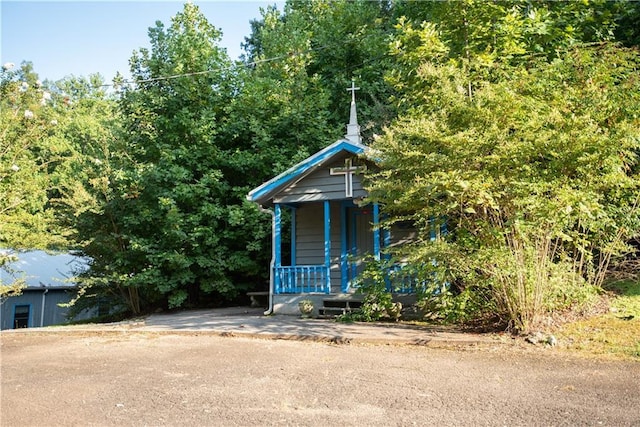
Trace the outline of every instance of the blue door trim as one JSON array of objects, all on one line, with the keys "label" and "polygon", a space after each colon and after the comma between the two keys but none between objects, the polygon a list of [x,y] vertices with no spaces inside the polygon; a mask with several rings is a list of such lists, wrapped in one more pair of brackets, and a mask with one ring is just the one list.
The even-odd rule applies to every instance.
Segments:
[{"label": "blue door trim", "polygon": [[340,221],[341,255],[340,259],[341,261],[340,265],[341,273],[341,289],[344,293],[348,292],[350,280],[349,279],[349,252],[348,241],[349,241],[347,232],[348,228],[348,222],[347,213],[349,208],[356,207],[352,200],[342,200],[340,207]]},{"label": "blue door trim", "polygon": [[380,214],[379,207],[378,203],[374,203],[373,206],[373,249],[376,260],[380,260],[380,255],[381,251],[380,244],[380,231],[379,227],[380,219]]}]

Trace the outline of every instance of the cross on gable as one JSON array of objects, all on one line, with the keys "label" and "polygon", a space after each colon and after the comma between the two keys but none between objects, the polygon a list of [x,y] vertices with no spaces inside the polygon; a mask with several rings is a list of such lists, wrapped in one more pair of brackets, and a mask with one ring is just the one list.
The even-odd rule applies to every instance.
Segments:
[{"label": "cross on gable", "polygon": [[345,175],[345,197],[353,197],[353,174],[359,172],[366,171],[366,165],[358,166],[353,166],[351,157],[350,158],[345,159],[345,167],[340,167],[330,168],[330,175]]}]

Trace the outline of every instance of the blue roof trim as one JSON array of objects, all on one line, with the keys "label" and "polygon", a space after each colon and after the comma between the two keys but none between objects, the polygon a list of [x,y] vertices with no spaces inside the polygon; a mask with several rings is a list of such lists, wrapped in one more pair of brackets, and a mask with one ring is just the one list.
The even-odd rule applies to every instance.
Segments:
[{"label": "blue roof trim", "polygon": [[293,181],[313,168],[319,165],[343,151],[355,154],[361,154],[368,148],[364,145],[346,140],[339,140],[282,173],[249,192],[246,198],[250,201],[257,201],[263,199],[272,192],[279,189],[289,182]]}]

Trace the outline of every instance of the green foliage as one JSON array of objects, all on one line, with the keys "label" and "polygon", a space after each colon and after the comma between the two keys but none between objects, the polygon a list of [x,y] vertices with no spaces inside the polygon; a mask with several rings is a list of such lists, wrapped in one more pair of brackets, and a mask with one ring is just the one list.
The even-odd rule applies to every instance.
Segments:
[{"label": "green foliage", "polygon": [[107,125],[112,117],[109,109],[111,105],[100,88],[103,82],[98,74],[88,78],[70,78],[55,83],[39,81],[30,63],[23,63],[19,70],[3,69],[0,78],[1,103],[0,114],[0,196],[4,202],[0,207],[0,246],[16,249],[63,249],[69,247],[75,224],[72,217],[88,203],[83,183],[94,178],[90,172],[103,157],[102,148],[110,138]]},{"label": "green foliage", "polygon": [[391,293],[387,291],[386,283],[388,279],[387,266],[385,262],[377,260],[371,256],[362,261],[366,267],[357,278],[354,285],[357,289],[357,292],[364,295],[364,299],[360,311],[352,315],[354,320],[371,322],[372,321],[377,321],[387,316],[387,311],[392,309],[393,302]]},{"label": "green foliage", "polygon": [[59,124],[62,120],[66,106],[51,88],[39,81],[30,63],[25,63],[15,70],[8,66],[0,71],[0,201],[0,246],[18,249],[57,247],[65,245],[64,230],[56,223],[52,200],[55,196],[54,189],[57,183],[64,178],[64,164],[73,154],[72,149],[62,136]]},{"label": "green foliage", "polygon": [[326,138],[343,134],[345,121],[350,111],[345,89],[353,77],[361,90],[358,96],[358,107],[363,137],[370,138],[394,117],[393,106],[387,102],[391,88],[384,83],[383,75],[392,65],[387,49],[388,38],[392,33],[395,18],[392,5],[384,1],[301,1],[287,1],[283,13],[272,7],[263,11],[263,19],[252,23],[253,34],[246,38],[247,61],[269,61],[257,66],[257,77],[267,74],[273,79],[287,81],[294,75],[301,81],[314,81],[313,91],[306,91],[305,96],[322,102],[320,121],[330,130],[322,136],[321,146],[326,145]]},{"label": "green foliage", "polygon": [[[119,103],[123,131],[116,135],[119,141],[113,145],[122,156],[101,164],[106,166],[97,182],[105,185],[92,189],[102,197],[96,209],[87,210],[79,218],[85,238],[82,251],[93,259],[83,298],[110,299],[135,314],[159,307],[176,307],[220,303],[267,279],[269,223],[257,207],[244,199],[248,190],[262,181],[275,161],[283,162],[281,149],[269,147],[268,133],[255,118],[265,104],[259,94],[260,86],[242,85],[225,51],[218,46],[221,34],[202,15],[196,5],[186,4],[167,29],[159,22],[150,31],[151,49],[135,52],[131,60],[132,73],[138,85],[121,90]],[[164,77],[179,74],[189,74],[168,80]],[[263,139],[253,138],[253,131]]]},{"label": "green foliage", "polygon": [[357,289],[357,293],[364,295],[361,308],[358,311],[341,316],[341,321],[360,321],[369,322],[378,321],[383,319],[398,320],[401,314],[402,304],[398,302],[394,302],[392,292],[387,291],[392,279],[390,274],[393,264],[390,260],[380,260],[368,254],[362,261],[365,267],[355,280],[354,285]]},{"label": "green foliage", "polygon": [[[506,0],[488,2],[479,0],[466,0],[462,1],[433,1],[415,2],[409,1],[400,5],[401,13],[408,21],[418,25],[424,21],[438,25],[440,36],[449,48],[449,57],[456,62],[468,61],[473,58],[479,58],[483,64],[496,61],[509,61],[521,55],[541,54],[550,57],[555,57],[559,52],[576,44],[614,40],[616,30],[623,25],[623,21],[633,14],[634,6],[626,3],[601,0],[589,0],[577,2]],[[619,37],[626,37],[620,32]]]},{"label": "green foliage", "polygon": [[[416,73],[409,73],[409,81],[417,80],[421,83],[404,87],[406,103],[418,100],[374,146],[385,168],[371,180],[371,198],[384,203],[389,213],[403,215],[411,212],[425,235],[428,231],[424,226],[432,216],[446,218],[453,230],[446,239],[456,257],[443,258],[455,279],[490,290],[496,308],[517,330],[524,330],[537,322],[542,314],[579,302],[574,297],[593,293],[581,288],[601,285],[611,258],[628,250],[624,242],[638,232],[636,154],[640,140],[637,114],[638,104],[637,53],[606,45],[567,51],[562,60],[531,59],[524,65],[494,64],[486,79],[475,83],[471,94],[464,82],[469,80],[472,72],[426,57]],[[438,39],[432,28],[425,27],[423,40]]]}]

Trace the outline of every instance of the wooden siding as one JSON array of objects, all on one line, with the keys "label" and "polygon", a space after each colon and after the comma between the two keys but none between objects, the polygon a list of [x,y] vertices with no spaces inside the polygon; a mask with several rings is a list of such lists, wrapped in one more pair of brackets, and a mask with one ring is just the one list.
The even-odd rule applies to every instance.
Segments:
[{"label": "wooden siding", "polygon": [[[320,202],[301,205],[297,210],[296,233],[296,265],[324,265],[324,225],[323,204]],[[331,261],[330,276],[332,288],[332,292],[340,292],[341,284],[341,271],[340,267],[341,255],[340,203],[330,203],[331,225],[330,231],[331,241],[331,248],[330,253]]]},{"label": "wooden siding", "polygon": [[[309,202],[329,200],[343,200],[347,198],[345,194],[345,175],[330,175],[330,169],[336,167],[344,167],[344,161],[348,156],[344,155],[337,158],[338,159],[327,166],[312,173],[305,178],[289,186],[279,193],[275,195],[273,199],[274,203],[290,203]],[[353,175],[353,198],[365,197],[368,193],[363,189],[360,177],[356,174]]]},{"label": "wooden siding", "polygon": [[296,265],[324,265],[324,219],[322,203],[312,203],[301,205],[296,211]]}]

